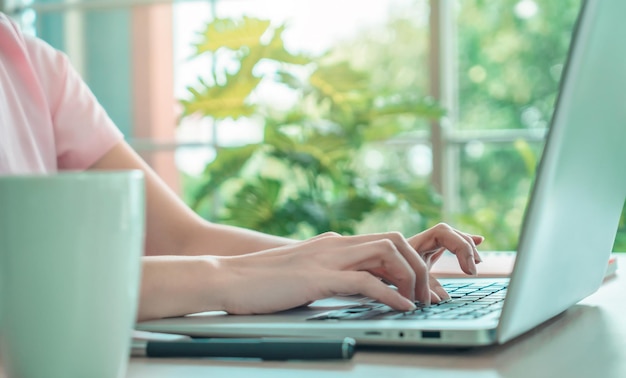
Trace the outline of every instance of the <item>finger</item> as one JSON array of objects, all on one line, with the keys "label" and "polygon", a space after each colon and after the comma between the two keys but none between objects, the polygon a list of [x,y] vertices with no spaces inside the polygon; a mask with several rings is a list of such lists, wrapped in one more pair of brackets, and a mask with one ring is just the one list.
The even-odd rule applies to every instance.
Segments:
[{"label": "finger", "polygon": [[470,235],[476,246],[480,245],[485,239],[483,236],[479,235]]},{"label": "finger", "polygon": [[442,256],[446,249],[444,248],[440,248],[435,251],[422,256],[430,269],[439,259]]},{"label": "finger", "polygon": [[440,300],[449,300],[450,296],[447,292],[439,282],[434,276],[430,275],[429,279],[431,291],[437,295]]},{"label": "finger", "polygon": [[342,236],[338,233],[329,231],[330,232],[326,232],[317,235],[308,239],[310,241],[328,238],[339,238]]},{"label": "finger", "polygon": [[431,304],[437,304],[441,302],[442,302],[442,300],[438,295],[437,293],[432,290],[431,291]]},{"label": "finger", "polygon": [[472,235],[458,231],[458,230],[454,229],[455,233],[456,232],[463,238],[472,246],[473,252],[473,260],[474,264],[478,264],[478,263],[482,262],[482,260],[478,253],[476,246],[478,244],[476,244]]},{"label": "finger", "polygon": [[334,272],[339,273],[328,277],[325,281],[330,290],[336,293],[347,292],[354,292],[368,297],[385,304],[398,311],[411,311],[416,308],[415,304],[395,290],[386,285],[368,272],[360,271],[356,272],[351,271],[347,272]]},{"label": "finger", "polygon": [[428,267],[426,263],[401,233],[395,232],[388,233],[362,235],[348,237],[354,241],[365,242],[379,240],[387,240],[391,242],[410,266],[415,275],[414,294],[407,297],[411,299],[416,299],[424,303],[430,304],[430,291],[428,277]]},{"label": "finger", "polygon": [[466,273],[472,275],[476,275],[475,256],[477,252],[476,248],[472,240],[468,240],[460,233],[445,223],[441,223],[433,227],[414,236],[410,240],[418,252],[424,250],[432,250],[443,247],[456,255],[462,270]]},{"label": "finger", "polygon": [[359,270],[365,270],[373,273],[378,271],[378,275],[393,284],[398,288],[398,292],[410,300],[414,300],[414,291],[416,276],[414,272],[409,264],[390,240],[384,239],[369,242],[354,244],[344,249],[345,253],[340,254],[336,259],[340,269]]}]

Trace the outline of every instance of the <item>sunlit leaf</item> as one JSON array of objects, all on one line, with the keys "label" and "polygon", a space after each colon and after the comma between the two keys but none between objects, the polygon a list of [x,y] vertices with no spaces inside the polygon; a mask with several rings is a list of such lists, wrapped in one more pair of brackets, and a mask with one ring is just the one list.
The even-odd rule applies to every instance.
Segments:
[{"label": "sunlit leaf", "polygon": [[201,34],[202,38],[201,42],[196,45],[196,55],[206,52],[214,52],[223,47],[233,50],[237,50],[245,46],[255,46],[259,44],[262,35],[267,31],[271,24],[270,20],[261,20],[256,18],[244,17],[240,20],[234,19],[217,19],[208,24],[204,32]]},{"label": "sunlit leaf", "polygon": [[310,85],[318,90],[322,96],[329,98],[336,104],[341,104],[353,101],[359,101],[369,86],[367,73],[357,71],[351,68],[347,62],[342,62],[328,66],[321,66],[310,76]]},{"label": "sunlit leaf", "polygon": [[390,122],[386,123],[383,123],[375,126],[369,127],[363,130],[362,135],[363,139],[368,142],[383,141],[387,140],[403,131],[406,131],[404,126],[396,122]]},{"label": "sunlit leaf", "polygon": [[183,117],[193,114],[212,117],[216,119],[222,119],[230,117],[236,119],[245,116],[249,116],[255,112],[256,106],[246,102],[247,98],[256,87],[261,79],[251,76],[243,78],[239,77],[235,80],[232,80],[232,76],[229,76],[229,82],[223,86],[209,86],[205,84],[200,88],[190,88],[189,91],[192,95],[192,99],[180,101],[183,107]]},{"label": "sunlit leaf", "polygon": [[299,65],[303,65],[307,64],[311,62],[311,58],[309,56],[302,54],[293,54],[287,51],[285,48],[283,40],[282,35],[286,27],[283,25],[274,30],[274,34],[272,39],[268,45],[267,53],[266,58],[274,60],[280,62]]},{"label": "sunlit leaf", "polygon": [[316,135],[315,138],[307,140],[307,143],[296,143],[286,135],[271,129],[266,129],[266,137],[265,141],[273,146],[271,155],[283,160],[292,166],[299,167],[304,170],[310,170],[318,174],[325,174],[338,180],[341,180],[344,174],[343,169],[339,162],[346,159],[351,152],[350,146],[347,144],[345,139],[329,136]]}]

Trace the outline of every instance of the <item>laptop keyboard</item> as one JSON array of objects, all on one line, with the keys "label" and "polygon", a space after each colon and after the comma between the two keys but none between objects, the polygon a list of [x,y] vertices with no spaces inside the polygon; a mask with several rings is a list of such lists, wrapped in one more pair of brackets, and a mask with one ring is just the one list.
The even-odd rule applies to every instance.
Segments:
[{"label": "laptop keyboard", "polygon": [[399,312],[392,309],[388,306],[375,301],[367,302],[357,306],[324,312],[311,317],[306,320],[371,320],[375,319],[396,320],[435,320],[474,319],[501,311],[507,288],[507,283],[480,283],[450,282],[442,285],[452,299],[436,304],[426,306],[419,302],[416,302],[417,309],[409,312]]}]

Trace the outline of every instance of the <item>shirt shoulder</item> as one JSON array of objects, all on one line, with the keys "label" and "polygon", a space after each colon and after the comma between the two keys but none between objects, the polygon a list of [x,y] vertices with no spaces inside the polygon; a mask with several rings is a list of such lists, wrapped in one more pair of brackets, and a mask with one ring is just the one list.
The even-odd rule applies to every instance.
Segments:
[{"label": "shirt shoulder", "polygon": [[[30,106],[35,106],[38,113],[34,118],[43,115],[51,126],[48,131],[41,119],[31,120],[27,127],[33,129],[33,138],[52,139],[54,164],[56,169],[86,169],[100,158],[122,139],[122,135],[99,102],[73,67],[68,57],[39,38],[21,33],[4,15],[0,14],[0,39],[13,39],[13,48],[21,48],[23,57],[19,59],[15,57],[20,55],[17,51],[9,59],[9,64],[21,73],[21,77],[11,79],[20,81],[22,100],[34,101]],[[45,158],[50,158],[48,153]]]},{"label": "shirt shoulder", "polygon": [[40,84],[35,68],[30,60],[28,44],[18,27],[4,14],[0,13],[0,173],[27,173],[52,171],[56,169],[56,160],[52,122],[49,115],[47,100]]}]

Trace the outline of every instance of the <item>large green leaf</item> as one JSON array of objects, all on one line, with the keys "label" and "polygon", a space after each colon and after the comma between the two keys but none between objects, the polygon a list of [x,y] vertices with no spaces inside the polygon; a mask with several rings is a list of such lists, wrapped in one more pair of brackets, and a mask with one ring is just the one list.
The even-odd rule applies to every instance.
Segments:
[{"label": "large green leaf", "polygon": [[362,130],[362,137],[365,142],[372,142],[385,141],[397,135],[406,130],[406,126],[398,122],[392,121],[378,123]]},{"label": "large green leaf", "polygon": [[274,32],[273,38],[267,46],[267,51],[266,58],[280,62],[298,65],[303,65],[311,63],[311,58],[304,54],[292,54],[285,49],[282,34],[287,26],[282,25],[275,29]]},{"label": "large green leaf", "polygon": [[[296,143],[280,133],[274,133],[271,139],[265,141],[274,147],[271,151],[271,155],[286,162],[293,167],[298,167],[304,171],[310,171],[315,174],[325,174],[331,177],[336,181],[341,182],[345,173],[343,169],[344,165],[338,164],[343,160],[345,161],[346,154],[350,152],[345,143],[341,143],[341,139],[323,138],[316,139],[307,143]],[[328,144],[323,144],[325,140]],[[337,147],[334,149],[328,149],[333,147]]]},{"label": "large green leaf", "polygon": [[216,119],[224,119],[230,117],[234,119],[251,115],[255,113],[256,106],[246,102],[247,98],[256,87],[261,79],[253,76],[235,77],[229,74],[227,84],[211,86],[199,79],[200,88],[187,88],[192,95],[191,99],[180,101],[183,107],[183,117],[193,114],[212,117]]},{"label": "large green leaf", "polygon": [[240,147],[228,148],[223,148],[219,149],[215,159],[206,166],[204,174],[205,180],[198,190],[193,196],[192,208],[197,209],[205,198],[212,194],[226,181],[234,177],[238,176],[242,169],[250,158],[259,150],[260,146],[255,144]]},{"label": "large green leaf", "polygon": [[330,99],[331,101],[339,106],[346,106],[346,103],[358,102],[363,100],[363,97],[368,97],[367,90],[369,85],[368,78],[369,76],[365,73],[357,71],[351,68],[347,62],[341,62],[336,64],[325,66],[320,66],[310,77],[310,85],[318,91],[322,96]]},{"label": "large green leaf", "polygon": [[262,35],[267,31],[271,24],[270,20],[261,20],[256,18],[244,17],[240,20],[232,19],[217,19],[208,24],[204,32],[201,34],[202,38],[201,42],[196,45],[196,56],[206,52],[215,52],[221,48],[228,48],[232,50],[238,50],[245,46],[250,47],[259,45]]},{"label": "large green leaf", "polygon": [[[263,143],[232,149],[220,149],[216,158],[206,169],[203,182],[195,196],[196,207],[203,199],[214,198],[218,192],[224,201],[213,213],[226,223],[279,235],[303,236],[331,230],[352,235],[360,221],[374,212],[391,210],[398,203],[407,204],[421,214],[431,215],[439,211],[438,198],[417,184],[408,185],[395,182],[385,183],[380,186],[358,173],[355,158],[361,147],[370,140],[380,140],[395,136],[411,125],[397,121],[397,116],[437,117],[440,111],[433,103],[395,93],[389,101],[374,95],[370,88],[370,73],[356,70],[346,61],[313,60],[308,56],[290,53],[285,47],[283,40],[284,25],[272,29],[269,21],[246,18],[238,21],[220,19],[208,25],[197,50],[198,54],[209,52],[221,59],[230,59],[233,66],[239,66],[237,72],[213,72],[216,84],[207,85],[202,79],[197,86],[189,88],[190,98],[182,101],[184,115],[197,114],[217,119],[236,118],[262,113],[266,120]],[[301,101],[289,111],[277,117],[274,110],[257,108],[249,96],[263,79],[269,79],[285,84],[301,96]],[[270,60],[277,69],[271,78],[258,77],[257,64]],[[301,66],[314,62],[316,69],[307,78]],[[383,200],[385,191],[396,195],[397,203]]]},{"label": "large green leaf", "polygon": [[273,123],[267,122],[264,132],[264,142],[269,145],[273,146],[276,150],[288,150],[293,149],[296,142],[287,135],[280,130],[281,125]]},{"label": "large green leaf", "polygon": [[304,235],[311,236],[326,232],[331,230],[329,214],[326,210],[326,206],[318,201],[312,199],[309,193],[301,193],[293,198],[289,198],[280,209],[277,209],[276,217],[276,221],[282,223],[282,227],[287,236],[293,234],[303,225],[311,231],[312,235]]},{"label": "large green leaf", "polygon": [[274,215],[279,205],[279,201],[282,185],[281,181],[273,179],[259,177],[251,181],[248,181],[235,195],[232,201],[229,201],[226,205],[228,215],[223,219],[227,223],[251,229],[260,230],[264,230],[274,222]]}]

